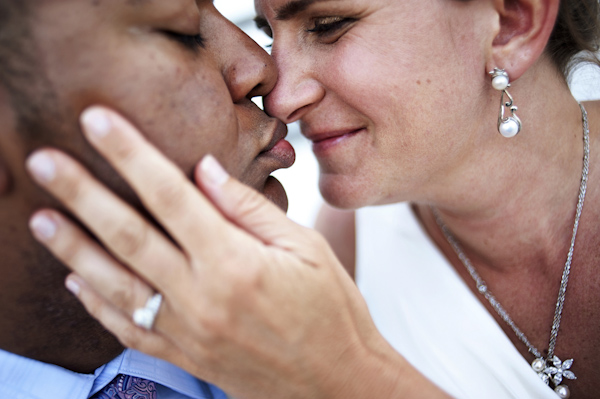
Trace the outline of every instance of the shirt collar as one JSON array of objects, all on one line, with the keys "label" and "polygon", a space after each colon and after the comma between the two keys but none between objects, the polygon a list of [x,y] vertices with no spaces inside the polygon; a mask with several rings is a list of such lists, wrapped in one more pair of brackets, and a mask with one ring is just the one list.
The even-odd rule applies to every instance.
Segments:
[{"label": "shirt collar", "polygon": [[82,374],[73,372],[57,366],[41,362],[0,350],[0,397],[47,399],[65,398],[76,399],[86,399],[104,387],[119,374],[126,374],[151,380],[192,399],[227,399],[226,395],[219,389],[196,378],[179,368],[165,361],[128,349],[110,362],[100,367],[92,374]]},{"label": "shirt collar", "polygon": [[161,359],[155,358],[134,350],[127,349],[121,355],[105,365],[96,380],[92,390],[92,394],[97,392],[105,386],[119,374],[125,374],[154,381],[181,394],[186,395],[193,399],[227,399],[226,395],[219,389],[212,385],[200,380],[174,365]]},{"label": "shirt collar", "polygon": [[70,371],[55,365],[47,364],[0,350],[0,397],[48,399],[65,398],[87,398],[97,374],[81,374]]}]

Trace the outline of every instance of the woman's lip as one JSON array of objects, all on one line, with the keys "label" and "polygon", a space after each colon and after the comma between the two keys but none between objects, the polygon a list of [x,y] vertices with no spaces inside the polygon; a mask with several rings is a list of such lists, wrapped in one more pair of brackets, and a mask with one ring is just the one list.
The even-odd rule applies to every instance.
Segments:
[{"label": "woman's lip", "polygon": [[364,128],[357,129],[341,133],[332,134],[325,136],[321,135],[322,138],[312,140],[314,145],[312,146],[314,154],[321,153],[333,147],[360,132],[364,131]]}]

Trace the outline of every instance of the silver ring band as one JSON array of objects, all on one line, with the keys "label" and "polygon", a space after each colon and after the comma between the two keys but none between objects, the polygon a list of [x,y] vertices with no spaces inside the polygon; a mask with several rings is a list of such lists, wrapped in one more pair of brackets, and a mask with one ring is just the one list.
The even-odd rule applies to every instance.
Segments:
[{"label": "silver ring band", "polygon": [[147,330],[151,330],[153,326],[156,317],[161,305],[163,297],[159,292],[150,297],[147,301],[144,307],[139,308],[134,311],[133,316],[133,322],[134,324]]}]

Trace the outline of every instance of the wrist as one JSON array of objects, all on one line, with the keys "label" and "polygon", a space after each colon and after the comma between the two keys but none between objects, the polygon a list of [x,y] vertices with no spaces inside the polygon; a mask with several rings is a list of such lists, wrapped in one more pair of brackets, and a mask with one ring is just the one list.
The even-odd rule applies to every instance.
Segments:
[{"label": "wrist", "polygon": [[425,398],[450,398],[446,394],[417,370],[402,356],[393,349],[386,341],[373,348],[360,347],[344,361],[339,363],[340,365],[330,372],[332,379],[326,397],[340,399],[360,399],[377,397],[394,399]]}]

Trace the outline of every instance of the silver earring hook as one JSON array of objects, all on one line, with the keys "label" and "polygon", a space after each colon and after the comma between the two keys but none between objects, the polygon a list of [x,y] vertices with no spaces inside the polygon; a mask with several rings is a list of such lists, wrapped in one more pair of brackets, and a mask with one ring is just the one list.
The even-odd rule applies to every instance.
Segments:
[{"label": "silver earring hook", "polygon": [[[521,131],[522,123],[520,119],[515,112],[519,109],[514,104],[513,98],[507,90],[510,85],[508,74],[504,69],[494,68],[494,70],[489,72],[492,77],[492,86],[497,90],[502,91],[500,105],[500,109],[497,126],[499,133],[504,137],[510,138],[516,136]],[[505,107],[510,109],[511,113],[511,116],[505,118]],[[509,101],[504,102],[504,94],[508,97]]]}]

